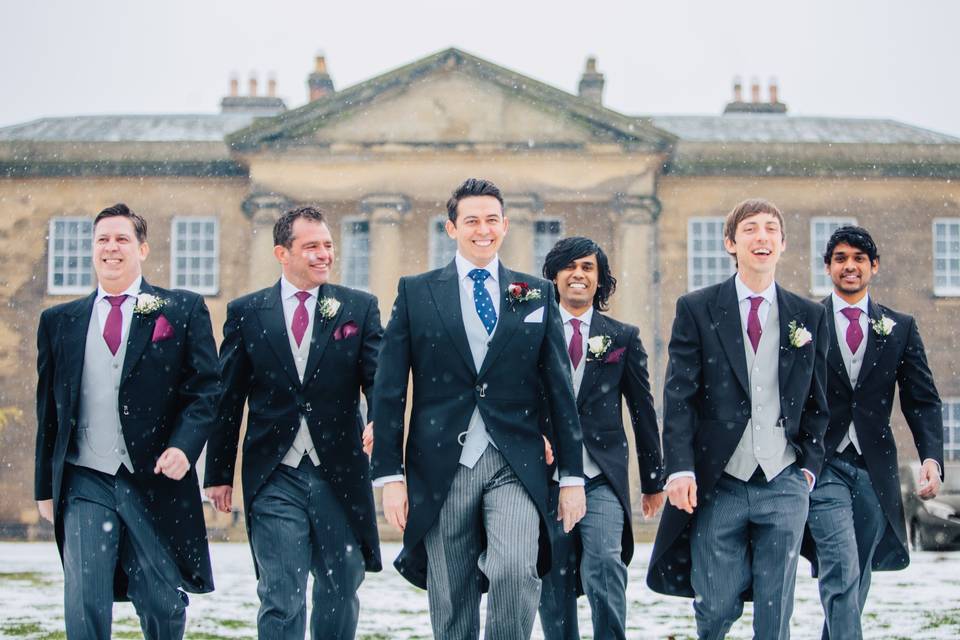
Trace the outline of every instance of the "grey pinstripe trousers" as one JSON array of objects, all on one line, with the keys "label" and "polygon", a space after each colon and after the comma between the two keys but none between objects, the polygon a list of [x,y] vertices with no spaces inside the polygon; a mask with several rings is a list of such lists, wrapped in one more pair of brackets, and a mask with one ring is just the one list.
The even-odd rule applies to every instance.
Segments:
[{"label": "grey pinstripe trousers", "polygon": [[484,575],[489,581],[484,638],[488,640],[527,640],[531,635],[540,595],[541,582],[537,573],[539,518],[536,506],[502,455],[492,446],[488,446],[474,468],[459,467],[437,520],[424,539],[428,560],[428,598],[434,636],[440,640],[478,639],[480,631],[481,580]]}]

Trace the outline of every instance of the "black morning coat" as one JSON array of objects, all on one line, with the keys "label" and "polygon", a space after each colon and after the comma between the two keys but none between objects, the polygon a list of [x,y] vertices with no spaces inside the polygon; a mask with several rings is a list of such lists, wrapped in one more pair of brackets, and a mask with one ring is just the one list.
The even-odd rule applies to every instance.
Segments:
[{"label": "black morning coat", "polygon": [[[721,283],[679,297],[669,347],[669,362],[664,391],[664,432],[665,476],[680,471],[694,470],[697,483],[697,503],[703,505],[705,496],[711,493],[735,450],[752,413],[744,341],[734,276]],[[819,477],[824,455],[823,437],[828,421],[826,388],[829,335],[824,307],[777,286],[780,344],[778,376],[781,412],[786,438],[796,451],[798,465]],[[667,504],[658,529],[647,577],[648,586],[658,593],[694,597],[690,580],[690,526],[693,516]],[[813,334],[809,343],[794,347],[789,339],[791,321]]]},{"label": "black morning coat", "polygon": [[[195,465],[214,423],[221,382],[209,314],[201,296],[190,292],[153,287],[143,280],[140,293],[149,293],[165,301],[161,309],[148,314],[134,313],[131,320],[118,397],[122,434],[134,468],[133,481],[139,487],[155,519],[153,524],[174,558],[185,590],[199,594],[214,590],[201,499]],[[84,298],[52,307],[41,314],[38,333],[37,442],[36,452],[35,499],[54,499],[56,540],[63,556],[63,475],[66,454],[78,419],[79,397],[88,328],[97,292]],[[153,472],[158,458],[169,446],[183,450],[192,466],[179,482]],[[155,324],[162,314],[174,330],[173,338],[152,341]],[[127,577],[118,564],[114,585],[115,599],[126,599]]]},{"label": "black morning coat", "polygon": [[[588,337],[607,336],[612,342],[603,355],[595,357],[586,350],[583,377],[577,397],[577,403],[583,435],[583,445],[599,468],[620,502],[625,514],[621,554],[624,563],[628,565],[633,556],[634,546],[629,480],[629,445],[623,423],[623,398],[630,414],[639,466],[641,492],[651,495],[662,490],[663,472],[659,430],[649,383],[647,354],[640,340],[638,328],[594,311]],[[554,440],[548,418],[544,422],[544,431],[550,441]],[[578,568],[581,549],[577,549],[577,561],[573,567]],[[548,474],[552,477],[552,467]]]},{"label": "black morning coat", "polygon": [[[899,570],[909,565],[908,544],[900,485],[896,443],[890,423],[895,385],[899,387],[901,410],[910,429],[921,460],[935,459],[943,470],[943,428],[941,402],[927,361],[924,347],[914,318],[877,304],[870,297],[868,307],[869,322],[865,337],[867,342],[856,388],[852,387],[842,357],[836,333],[832,295],[822,301],[827,311],[830,340],[827,393],[830,417],[825,439],[826,460],[832,459],[852,420],[871,481],[887,521],[884,533],[872,560],[872,570]],[[816,575],[817,565],[814,541],[807,531],[802,552],[812,563]],[[889,336],[880,335],[874,327],[884,316],[896,322]]]},{"label": "black morning coat", "polygon": [[368,461],[361,444],[363,425],[358,408],[361,388],[370,407],[382,329],[376,297],[360,291],[327,283],[319,287],[317,305],[324,298],[333,298],[341,304],[332,318],[324,320],[319,308],[314,311],[313,333],[303,383],[299,380],[291,348],[278,284],[236,299],[228,305],[220,356],[224,390],[216,428],[209,439],[204,486],[233,485],[243,407],[248,404],[247,428],[243,444],[241,478],[248,533],[252,501],[293,444],[303,415],[320,462],[319,471],[337,496],[360,545],[368,571],[380,571],[381,565],[375,510]]},{"label": "black morning coat", "polygon": [[[457,470],[462,447],[457,437],[465,431],[475,407],[479,409],[488,433],[536,505],[541,519],[538,568],[541,575],[550,569],[550,541],[547,527],[547,478],[545,473],[544,446],[539,423],[539,388],[546,389],[556,434],[554,448],[563,476],[582,476],[581,433],[560,317],[550,282],[499,267],[500,312],[487,354],[478,372],[475,367],[463,322],[456,264],[452,261],[445,268],[400,279],[392,316],[385,332],[376,379],[373,478],[406,473],[409,509],[403,549],[394,566],[412,583],[426,589],[426,553],[422,539],[436,519]],[[513,282],[525,282],[540,293],[539,299],[513,303],[507,296],[507,287]],[[411,413],[404,465],[404,422],[409,374],[413,382]],[[537,309],[542,309],[540,321],[524,321],[536,317]]]}]

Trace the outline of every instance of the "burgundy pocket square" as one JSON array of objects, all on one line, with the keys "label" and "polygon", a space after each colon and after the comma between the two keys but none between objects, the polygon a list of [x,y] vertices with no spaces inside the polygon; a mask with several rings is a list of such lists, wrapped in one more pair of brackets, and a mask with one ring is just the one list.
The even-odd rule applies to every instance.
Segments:
[{"label": "burgundy pocket square", "polygon": [[608,355],[606,357],[603,362],[611,364],[616,363],[620,361],[626,349],[624,346],[613,351]]},{"label": "burgundy pocket square", "polygon": [[349,338],[359,333],[359,329],[357,325],[354,321],[350,320],[336,328],[333,334],[333,339],[336,341],[343,339]]},{"label": "burgundy pocket square", "polygon": [[175,337],[174,329],[164,315],[160,314],[157,318],[154,328],[151,341],[154,343]]}]

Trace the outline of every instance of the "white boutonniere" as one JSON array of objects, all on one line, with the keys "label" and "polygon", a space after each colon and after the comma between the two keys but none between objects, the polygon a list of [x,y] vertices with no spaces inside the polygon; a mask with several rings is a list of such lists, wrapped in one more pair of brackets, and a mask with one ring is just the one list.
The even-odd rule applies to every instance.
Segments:
[{"label": "white boutonniere", "polygon": [[525,282],[514,282],[508,285],[506,293],[507,298],[511,305],[512,310],[517,303],[521,303],[541,299],[541,289],[534,289],[530,288],[529,284]]},{"label": "white boutonniere", "polygon": [[333,319],[336,315],[341,305],[341,304],[337,299],[330,297],[324,297],[318,301],[318,305],[317,310],[322,320],[326,321]]},{"label": "white boutonniere", "polygon": [[601,360],[606,354],[612,345],[612,339],[606,335],[597,335],[589,338],[587,341],[588,354],[591,360]]},{"label": "white boutonniere", "polygon": [[872,330],[879,336],[884,337],[889,336],[896,325],[896,322],[892,319],[884,315],[882,315],[880,319],[872,321]]},{"label": "white boutonniere", "polygon": [[134,309],[135,314],[144,315],[149,315],[163,308],[168,301],[148,293],[138,293]]},{"label": "white boutonniere", "polygon": [[800,348],[810,343],[813,338],[812,334],[804,325],[799,324],[795,321],[791,321],[788,326],[789,332],[789,343],[795,348]]}]

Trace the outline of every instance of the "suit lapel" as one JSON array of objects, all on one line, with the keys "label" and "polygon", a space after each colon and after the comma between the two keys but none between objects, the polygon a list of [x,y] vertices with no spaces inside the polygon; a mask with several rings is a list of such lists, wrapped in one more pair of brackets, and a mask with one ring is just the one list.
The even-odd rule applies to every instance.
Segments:
[{"label": "suit lapel", "polygon": [[[482,377],[489,368],[497,359],[502,351],[522,322],[521,316],[533,310],[528,303],[516,303],[512,309],[506,297],[508,285],[514,281],[515,275],[500,263],[499,269],[500,311],[494,333],[491,340],[489,348],[481,366],[478,377]],[[546,309],[543,322],[546,322]]]},{"label": "suit lapel", "polygon": [[290,346],[280,293],[280,283],[278,282],[266,295],[263,301],[263,305],[257,310],[257,316],[264,331],[264,336],[276,355],[284,370],[296,386],[300,386],[300,381],[293,358]]},{"label": "suit lapel", "polygon": [[85,347],[90,322],[94,320],[92,316],[97,295],[95,291],[87,297],[76,301],[68,310],[62,330],[63,340],[61,346],[66,367],[69,372],[71,401],[71,408],[75,413],[78,407],[78,400],[85,357]]},{"label": "suit lapel", "polygon": [[[134,311],[132,315],[122,371],[121,381],[125,381],[145,350],[152,337],[157,316],[163,312],[162,308],[149,314],[141,314]],[[143,278],[140,288],[140,293],[156,295],[156,290]]]},{"label": "suit lapel", "polygon": [[436,309],[453,345],[470,371],[476,376],[476,369],[465,331],[460,302],[460,296],[458,276],[455,261],[451,261],[429,285]]},{"label": "suit lapel", "polygon": [[743,332],[735,284],[734,275],[721,285],[714,305],[707,308],[715,324],[719,340],[737,379],[744,391],[749,395],[749,388]]},{"label": "suit lapel", "polygon": [[[589,358],[589,348],[584,351],[583,357],[587,360],[584,364],[584,372],[580,387],[577,394],[577,406],[581,409],[585,399],[589,396],[591,388],[595,385],[602,368],[602,362]],[[605,318],[599,312],[595,310],[591,321],[588,339],[599,335],[603,335],[606,328]],[[610,336],[614,343],[616,336]]]},{"label": "suit lapel", "polygon": [[790,324],[795,321],[797,329],[804,326],[805,317],[801,310],[797,309],[792,300],[785,294],[778,284],[776,288],[780,329],[779,369],[778,384],[781,398],[783,397],[795,362],[798,349],[815,348],[813,344],[802,347],[794,347],[790,341]]},{"label": "suit lapel", "polygon": [[839,337],[836,330],[836,321],[832,295],[825,298],[822,302],[827,310],[827,324],[830,337],[830,348],[828,352],[828,364],[851,391],[852,387],[846,367],[843,361],[842,354],[839,342]]},{"label": "suit lapel", "polygon": [[864,355],[864,360],[859,373],[857,388],[861,387],[864,381],[882,356],[883,350],[889,336],[880,337],[873,329],[873,323],[881,320],[882,314],[879,305],[875,304],[872,297],[868,301],[868,312],[869,318],[866,334],[867,342]]},{"label": "suit lapel", "polygon": [[[304,376],[304,385],[312,378],[328,344],[333,331],[344,312],[344,302],[335,295],[336,291],[334,287],[327,285],[323,285],[318,292],[317,307],[314,312],[314,316],[311,344]],[[333,318],[326,319],[321,318],[319,306],[321,300],[325,297],[332,297],[341,303]]]}]

